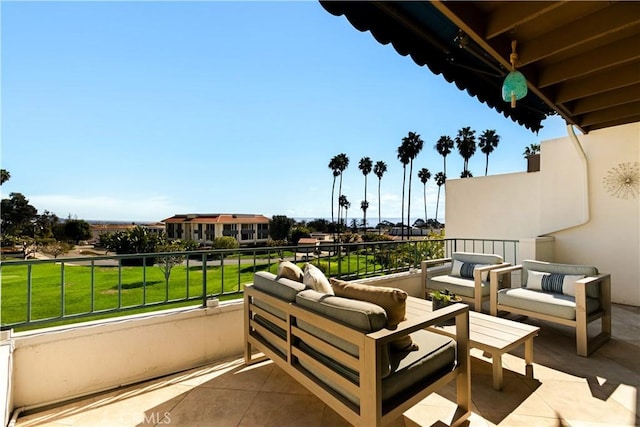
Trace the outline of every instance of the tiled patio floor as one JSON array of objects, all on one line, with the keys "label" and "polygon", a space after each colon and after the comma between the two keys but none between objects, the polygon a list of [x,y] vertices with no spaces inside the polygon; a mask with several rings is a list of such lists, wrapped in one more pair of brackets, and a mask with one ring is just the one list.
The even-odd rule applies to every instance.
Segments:
[{"label": "tiled patio floor", "polygon": [[[495,391],[492,387],[490,360],[477,350],[472,350],[472,414],[468,426],[612,426],[639,425],[640,353],[640,308],[614,305],[613,318],[613,339],[589,358],[576,356],[573,330],[531,319],[523,320],[542,327],[540,335],[534,339],[534,379],[525,376],[523,347],[502,358],[505,372],[503,391]],[[20,417],[17,426],[184,426],[274,426],[331,427],[348,425],[343,419],[269,361],[246,368],[239,357],[121,389],[39,412]],[[453,385],[440,393],[431,395],[394,422],[393,426],[430,426],[439,416],[446,420],[453,409],[454,389]]]}]

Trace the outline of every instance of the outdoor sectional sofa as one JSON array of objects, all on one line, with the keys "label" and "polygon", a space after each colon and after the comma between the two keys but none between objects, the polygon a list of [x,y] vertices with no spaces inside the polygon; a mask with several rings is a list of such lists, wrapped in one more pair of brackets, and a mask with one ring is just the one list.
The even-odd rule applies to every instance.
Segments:
[{"label": "outdoor sectional sofa", "polygon": [[[499,311],[508,312],[553,322],[574,328],[576,332],[576,347],[578,355],[586,357],[611,338],[611,287],[609,274],[600,274],[595,266],[553,263],[531,260],[525,260],[520,264],[490,271],[491,292],[490,311],[495,317]],[[590,339],[588,335],[588,324],[599,319],[601,323],[601,331]],[[511,288],[511,274],[516,271],[521,271],[521,285]]]},{"label": "outdoor sectional sofa", "polygon": [[510,266],[509,262],[505,263],[500,255],[465,252],[454,252],[450,258],[445,258],[422,261],[421,267],[426,293],[425,297],[429,297],[430,293],[436,290],[442,291],[446,289],[454,293],[462,299],[462,301],[473,306],[475,311],[482,312],[482,302],[490,300],[489,270]]},{"label": "outdoor sectional sofa", "polygon": [[[269,358],[354,426],[380,426],[391,421],[434,391],[455,380],[457,387],[457,409],[451,420],[452,425],[460,425],[470,414],[470,392],[468,306],[460,303],[418,318],[410,317],[400,322],[395,330],[386,329],[387,314],[383,308],[373,303],[318,292],[297,281],[278,277],[270,272],[259,272],[254,275],[254,283],[245,288],[245,362],[251,364]],[[429,326],[455,317],[457,337],[453,339],[423,330]],[[419,350],[411,351],[392,350],[391,342],[409,334]]]}]

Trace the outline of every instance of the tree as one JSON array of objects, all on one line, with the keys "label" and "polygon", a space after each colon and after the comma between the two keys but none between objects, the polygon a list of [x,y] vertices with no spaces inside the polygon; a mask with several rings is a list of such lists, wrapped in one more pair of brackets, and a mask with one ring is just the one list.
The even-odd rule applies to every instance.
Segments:
[{"label": "tree", "polygon": [[91,238],[91,227],[89,223],[84,220],[74,219],[69,218],[64,222],[63,229],[65,239],[70,241],[74,241],[77,246],[80,240],[86,240]]},{"label": "tree", "polygon": [[420,135],[413,132],[409,132],[407,137],[403,138],[403,144],[406,139],[407,154],[409,158],[410,165],[409,174],[409,181],[407,215],[407,227],[409,227],[410,221],[410,213],[411,191],[412,175],[413,161],[421,151],[423,147],[423,141],[420,137]]},{"label": "tree", "polygon": [[223,237],[218,237],[213,240],[212,245],[213,249],[235,249],[239,248],[239,244],[237,240],[233,237],[229,236],[221,236]]},{"label": "tree", "polygon": [[51,255],[53,255],[56,260],[59,255],[63,255],[72,249],[74,245],[64,242],[54,241],[43,246],[40,250],[42,252]]},{"label": "tree", "polygon": [[403,166],[403,175],[402,190],[401,213],[401,238],[403,238],[405,225],[404,220],[405,193],[406,183],[406,167],[410,161],[408,143],[404,137],[401,144],[397,150],[397,157]]},{"label": "tree", "polygon": [[426,168],[422,168],[418,173],[419,178],[423,184],[423,193],[424,203],[425,217],[425,221],[429,220],[428,219],[427,212],[426,186],[426,185],[428,181],[431,177],[431,172]]},{"label": "tree", "polygon": [[496,134],[495,130],[491,130],[487,129],[480,135],[479,140],[479,147],[482,153],[486,155],[485,177],[488,173],[488,166],[489,156],[494,150],[498,145],[500,140],[500,136]]},{"label": "tree", "polygon": [[341,194],[339,197],[339,204],[340,208],[345,210],[345,214],[342,220],[344,222],[340,223],[345,227],[348,219],[348,209],[350,208],[351,204],[348,200],[346,195]]},{"label": "tree", "polygon": [[196,249],[198,244],[193,241],[184,241],[177,239],[170,242],[166,239],[166,235],[162,234],[161,237],[161,242],[157,247],[157,252],[165,252],[165,254],[159,256],[156,263],[163,273],[165,278],[166,283],[168,283],[173,267],[182,263],[186,259],[186,254],[178,254],[174,252],[178,252],[191,251]]},{"label": "tree", "polygon": [[462,178],[472,176],[469,170],[468,166],[468,162],[471,157],[475,154],[476,149],[475,130],[471,130],[470,127],[464,127],[459,130],[457,135],[455,139],[456,144],[459,154],[463,157],[464,161],[463,174],[460,174]]},{"label": "tree", "polygon": [[297,246],[301,238],[309,238],[310,236],[310,232],[309,228],[302,226],[297,225],[292,229],[291,236],[291,240],[293,245]]},{"label": "tree", "polygon": [[440,193],[441,186],[445,184],[446,180],[446,175],[442,172],[437,172],[434,178],[437,186],[438,186],[438,191],[436,207],[436,212],[435,219],[437,220],[438,216],[438,212]]},{"label": "tree", "polygon": [[56,230],[60,224],[60,220],[56,215],[52,213],[47,210],[45,210],[43,214],[37,216],[35,221],[36,229],[34,230],[39,231],[39,236],[43,238],[49,238],[54,237]]},{"label": "tree", "polygon": [[329,230],[329,223],[326,219],[320,218],[308,222],[307,225],[310,229],[319,232],[328,232]]},{"label": "tree", "polygon": [[365,214],[363,219],[362,226],[366,232],[367,227],[366,216],[366,211],[369,207],[369,203],[367,200],[363,200],[360,205],[361,209]]},{"label": "tree", "polygon": [[[164,242],[164,235],[151,232],[146,227],[137,226],[128,230],[118,231],[111,233],[111,237],[106,242],[108,250],[120,254],[144,254],[157,252],[157,247]],[[122,265],[143,265],[144,262],[147,265],[153,265],[155,262],[155,258],[128,258],[120,260]]]},{"label": "tree", "polygon": [[339,165],[339,160],[337,154],[329,161],[328,167],[332,170],[333,180],[332,184],[331,205],[331,214],[332,222],[335,222],[334,213],[335,189],[336,177],[340,176]]},{"label": "tree", "polygon": [[378,177],[379,181],[378,186],[378,207],[379,219],[378,224],[379,232],[382,233],[382,231],[379,225],[382,223],[381,218],[381,180],[383,176],[387,170],[387,164],[383,161],[377,161],[375,165],[373,170],[374,174]]},{"label": "tree", "polygon": [[454,141],[448,136],[444,135],[440,137],[435,146],[435,148],[439,154],[443,157],[444,167],[444,173],[446,176],[446,158],[448,154],[450,154],[454,146]]},{"label": "tree", "polygon": [[4,184],[4,183],[10,179],[10,172],[4,169],[0,169],[0,185]]},{"label": "tree", "polygon": [[[346,154],[342,153],[337,156],[337,161],[338,171],[340,172],[339,179],[340,177],[339,184],[339,200],[342,195],[342,189],[343,173],[347,168],[349,164],[349,159]],[[343,207],[339,202],[338,217],[338,223],[340,223],[341,213],[341,208]]]},{"label": "tree", "polygon": [[540,144],[532,143],[527,147],[526,147],[523,153],[523,156],[526,157],[540,153]]},{"label": "tree", "polygon": [[368,157],[364,157],[360,159],[358,167],[364,176],[364,199],[361,204],[361,208],[363,211],[363,222],[364,228],[366,231],[367,223],[366,216],[366,212],[370,204],[367,201],[367,177],[369,173],[371,173],[373,165],[372,160]]},{"label": "tree", "polygon": [[293,227],[293,220],[283,215],[274,215],[269,223],[269,233],[272,239],[274,240],[289,241],[292,225]]},{"label": "tree", "polygon": [[471,172],[467,170],[463,170],[460,175],[461,178],[466,178],[473,177],[472,173]]},{"label": "tree", "polygon": [[172,253],[184,250],[181,240],[175,240],[171,242],[165,241],[157,246],[157,251],[166,254],[159,255],[157,265],[163,273],[166,283],[168,283],[173,267],[183,262],[185,258],[185,255]]},{"label": "tree", "polygon": [[2,223],[2,234],[8,236],[17,236],[26,235],[35,236],[35,228],[34,224],[37,218],[37,209],[29,203],[29,201],[22,193],[10,193],[10,199],[2,199],[0,207],[0,216]]}]

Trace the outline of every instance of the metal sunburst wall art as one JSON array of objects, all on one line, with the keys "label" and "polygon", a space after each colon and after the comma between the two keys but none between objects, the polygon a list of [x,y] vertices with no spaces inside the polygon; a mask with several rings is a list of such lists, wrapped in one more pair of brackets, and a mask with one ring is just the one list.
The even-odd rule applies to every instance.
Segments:
[{"label": "metal sunburst wall art", "polygon": [[612,196],[623,199],[636,199],[640,193],[640,162],[629,162],[627,163],[622,163],[610,169],[603,179],[603,184],[607,192],[609,192]]}]

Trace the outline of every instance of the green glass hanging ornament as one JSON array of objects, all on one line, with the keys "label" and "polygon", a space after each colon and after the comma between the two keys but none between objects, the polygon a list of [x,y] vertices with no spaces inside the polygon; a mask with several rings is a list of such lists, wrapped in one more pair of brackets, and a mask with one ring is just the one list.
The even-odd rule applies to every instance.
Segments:
[{"label": "green glass hanging ornament", "polygon": [[528,92],[527,83],[526,79],[522,73],[515,70],[515,65],[518,59],[518,56],[516,52],[516,42],[515,39],[512,43],[512,52],[510,56],[510,60],[512,68],[511,72],[509,72],[504,81],[502,87],[502,97],[505,102],[510,102],[512,108],[515,108],[517,100],[524,98]]}]

